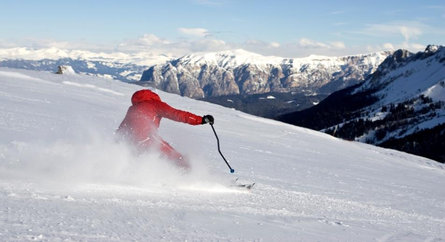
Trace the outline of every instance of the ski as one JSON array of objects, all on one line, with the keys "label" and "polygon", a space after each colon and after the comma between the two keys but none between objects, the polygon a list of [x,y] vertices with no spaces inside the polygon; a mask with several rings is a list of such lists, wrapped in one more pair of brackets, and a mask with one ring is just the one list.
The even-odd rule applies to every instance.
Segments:
[{"label": "ski", "polygon": [[251,183],[247,184],[236,184],[232,185],[232,186],[240,188],[246,188],[247,190],[251,190],[255,184],[256,183]]},{"label": "ski", "polygon": [[250,190],[254,187],[255,183],[256,182],[250,183],[240,183],[238,182],[239,178],[236,178],[235,181],[232,182],[231,187],[244,188],[248,190]]}]

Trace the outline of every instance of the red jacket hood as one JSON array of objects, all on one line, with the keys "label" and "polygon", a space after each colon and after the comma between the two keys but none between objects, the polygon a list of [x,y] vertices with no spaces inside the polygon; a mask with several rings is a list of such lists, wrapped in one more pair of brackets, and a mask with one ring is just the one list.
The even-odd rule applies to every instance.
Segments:
[{"label": "red jacket hood", "polygon": [[155,93],[147,89],[143,89],[145,90],[140,90],[135,92],[132,97],[131,100],[133,105],[146,101],[156,100],[157,101],[161,101],[160,97]]}]

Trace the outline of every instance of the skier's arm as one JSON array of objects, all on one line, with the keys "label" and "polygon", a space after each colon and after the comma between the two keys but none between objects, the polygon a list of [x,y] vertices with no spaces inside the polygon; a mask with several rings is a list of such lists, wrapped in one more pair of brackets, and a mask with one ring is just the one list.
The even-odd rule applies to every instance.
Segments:
[{"label": "skier's arm", "polygon": [[188,112],[177,109],[176,109],[172,107],[166,103],[162,102],[158,102],[160,103],[157,103],[158,108],[158,112],[161,117],[163,117],[176,121],[186,123],[193,125],[198,125],[203,123],[202,121],[202,117]]}]

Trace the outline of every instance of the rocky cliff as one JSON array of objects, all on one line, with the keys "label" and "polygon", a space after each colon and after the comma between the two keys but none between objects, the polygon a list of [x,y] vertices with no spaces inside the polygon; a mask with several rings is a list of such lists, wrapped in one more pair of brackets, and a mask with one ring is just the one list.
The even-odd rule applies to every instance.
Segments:
[{"label": "rocky cliff", "polygon": [[363,55],[338,57],[311,56],[304,58],[293,58],[293,59],[263,56],[242,50],[189,55],[160,64],[152,66],[144,72],[140,80],[141,84],[151,85],[168,92],[175,93],[194,98],[239,94],[257,94],[275,92],[331,93],[335,91],[361,82],[368,75],[375,71],[377,67],[390,53],[384,52]]}]

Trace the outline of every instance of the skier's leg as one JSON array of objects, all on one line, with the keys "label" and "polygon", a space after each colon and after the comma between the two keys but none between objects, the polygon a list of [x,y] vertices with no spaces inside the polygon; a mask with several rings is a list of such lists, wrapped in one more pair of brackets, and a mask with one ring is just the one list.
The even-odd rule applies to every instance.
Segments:
[{"label": "skier's leg", "polygon": [[190,165],[188,161],[177,151],[170,145],[166,142],[167,141],[162,140],[160,145],[160,149],[163,154],[167,156],[168,159],[172,161],[177,165],[183,168],[188,169],[190,168]]}]

